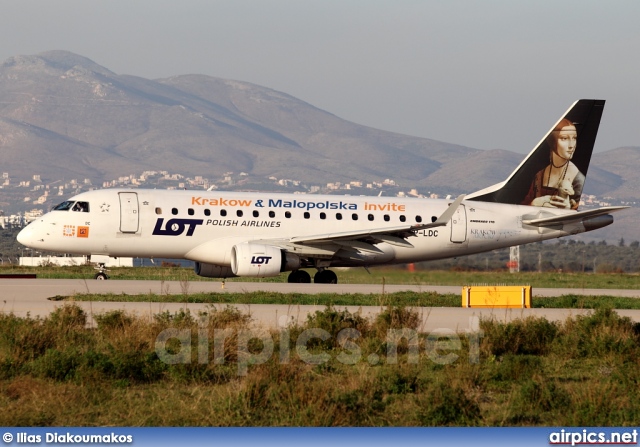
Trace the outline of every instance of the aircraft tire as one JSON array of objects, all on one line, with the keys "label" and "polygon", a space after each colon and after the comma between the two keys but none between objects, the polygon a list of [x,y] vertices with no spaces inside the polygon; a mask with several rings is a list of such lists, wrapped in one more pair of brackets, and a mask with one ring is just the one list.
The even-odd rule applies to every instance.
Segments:
[{"label": "aircraft tire", "polygon": [[314,283],[325,284],[337,284],[338,280],[337,276],[333,271],[329,270],[319,270],[314,277]]},{"label": "aircraft tire", "polygon": [[99,272],[95,274],[94,277],[96,280],[105,280],[109,279],[108,275],[106,273],[102,272]]},{"label": "aircraft tire", "polygon": [[303,270],[295,270],[290,273],[288,277],[288,283],[311,283],[311,277],[308,272],[307,272]]}]

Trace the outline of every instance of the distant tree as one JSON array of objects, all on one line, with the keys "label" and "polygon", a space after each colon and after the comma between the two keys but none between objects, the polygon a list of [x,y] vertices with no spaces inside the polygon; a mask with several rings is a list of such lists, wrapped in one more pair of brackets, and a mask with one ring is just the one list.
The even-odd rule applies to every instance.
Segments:
[{"label": "distant tree", "polygon": [[597,244],[600,246],[606,246],[607,244],[606,240],[602,240]]},{"label": "distant tree", "polygon": [[621,238],[618,244],[619,247],[624,247],[625,245],[625,243],[624,238]]},{"label": "distant tree", "polygon": [[640,241],[633,241],[632,243],[631,241],[630,247],[633,248],[638,248],[640,245]]},{"label": "distant tree", "polygon": [[576,261],[570,261],[564,266],[564,270],[570,272],[578,272],[582,271],[583,265]]},{"label": "distant tree", "polygon": [[554,264],[550,261],[546,260],[543,260],[540,267],[541,267],[541,270],[546,272],[550,271],[554,271],[557,270],[557,269]]}]

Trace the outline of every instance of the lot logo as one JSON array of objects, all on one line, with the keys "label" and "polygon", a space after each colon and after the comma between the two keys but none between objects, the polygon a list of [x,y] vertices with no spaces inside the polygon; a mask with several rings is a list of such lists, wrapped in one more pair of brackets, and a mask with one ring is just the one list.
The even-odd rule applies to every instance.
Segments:
[{"label": "lot logo", "polygon": [[168,220],[163,230],[163,227],[164,218],[159,218],[156,223],[155,227],[152,234],[154,235],[171,236],[178,236],[182,234],[187,227],[187,231],[186,236],[192,236],[197,226],[203,224],[203,220],[193,219],[180,219],[176,218]]},{"label": "lot logo", "polygon": [[251,260],[251,264],[256,265],[263,265],[261,264],[267,265],[272,258],[271,256],[253,256]]}]

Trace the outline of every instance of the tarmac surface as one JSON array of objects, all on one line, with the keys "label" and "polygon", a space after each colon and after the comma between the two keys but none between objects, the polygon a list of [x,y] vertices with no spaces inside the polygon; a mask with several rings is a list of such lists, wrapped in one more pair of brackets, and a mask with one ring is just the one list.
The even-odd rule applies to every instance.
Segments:
[{"label": "tarmac surface", "polygon": [[[105,281],[62,279],[0,279],[0,312],[12,313],[18,316],[44,317],[67,302],[48,300],[56,296],[72,296],[79,293],[106,294],[151,294],[176,295],[176,303],[142,302],[124,302],[80,301],[76,303],[90,315],[121,309],[140,316],[150,316],[165,311],[175,312],[186,307],[193,313],[210,308],[212,304],[179,303],[181,295],[200,292],[237,293],[263,291],[310,294],[327,293],[347,294],[351,293],[378,294],[409,290],[419,292],[429,292],[461,294],[460,286],[339,284],[335,285],[246,282],[228,282],[223,286],[221,282],[207,281],[198,281],[183,283],[176,281],[111,280]],[[417,311],[422,315],[421,331],[428,332],[445,329],[460,332],[477,329],[478,318],[494,318],[500,321],[508,321],[529,316],[542,316],[551,321],[560,321],[572,316],[589,313],[589,310],[575,309],[497,309],[430,307],[417,307]],[[298,305],[232,304],[240,310],[252,316],[256,325],[268,328],[281,328],[293,323],[305,323],[308,314],[325,309],[324,305]],[[533,292],[533,299],[569,294],[586,295],[604,295],[640,298],[640,289],[555,289],[535,288]],[[351,312],[359,312],[365,317],[375,316],[382,308],[373,302],[371,306],[336,306],[340,309],[346,308]],[[629,317],[636,322],[640,322],[640,310],[616,310],[620,315]],[[215,304],[216,308],[225,308],[227,304]]]}]

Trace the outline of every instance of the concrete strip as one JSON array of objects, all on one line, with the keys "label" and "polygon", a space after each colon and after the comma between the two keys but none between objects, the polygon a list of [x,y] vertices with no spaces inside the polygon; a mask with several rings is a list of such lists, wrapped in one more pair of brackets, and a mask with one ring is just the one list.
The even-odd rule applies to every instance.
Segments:
[{"label": "concrete strip", "polygon": [[[351,293],[378,294],[409,290],[417,292],[461,293],[461,286],[401,285],[369,285],[353,284],[339,285],[244,282],[227,282],[223,288],[220,282],[205,281],[182,283],[178,281],[116,281],[34,279],[13,279],[0,284],[0,311],[22,316],[44,317],[64,303],[46,299],[57,295],[71,296],[77,293],[156,294],[175,295],[176,302],[170,303],[144,302],[80,302],[76,303],[92,315],[120,309],[141,316],[150,316],[165,311],[174,312],[186,308],[195,314],[211,309],[211,304],[180,303],[180,295],[200,292],[223,293],[238,293],[260,291],[313,294],[320,293],[330,293],[347,294]],[[538,316],[559,322],[571,316],[588,313],[588,310],[572,309],[478,309],[422,307],[415,309],[422,314],[422,331],[429,332],[438,329],[464,331],[475,325],[475,318],[494,318],[500,321],[508,321],[529,316]],[[269,328],[283,327],[292,323],[304,324],[308,315],[326,307],[315,305],[294,305],[235,304],[240,311],[251,314],[257,324]],[[534,289],[534,297],[555,296],[566,294],[591,295],[607,295],[640,298],[640,290],[586,289],[540,289]],[[360,312],[365,318],[377,315],[382,308],[372,302],[372,306],[345,306],[351,312]],[[640,310],[617,310],[619,314],[640,322]],[[215,304],[215,308],[224,308],[226,304]]]}]

